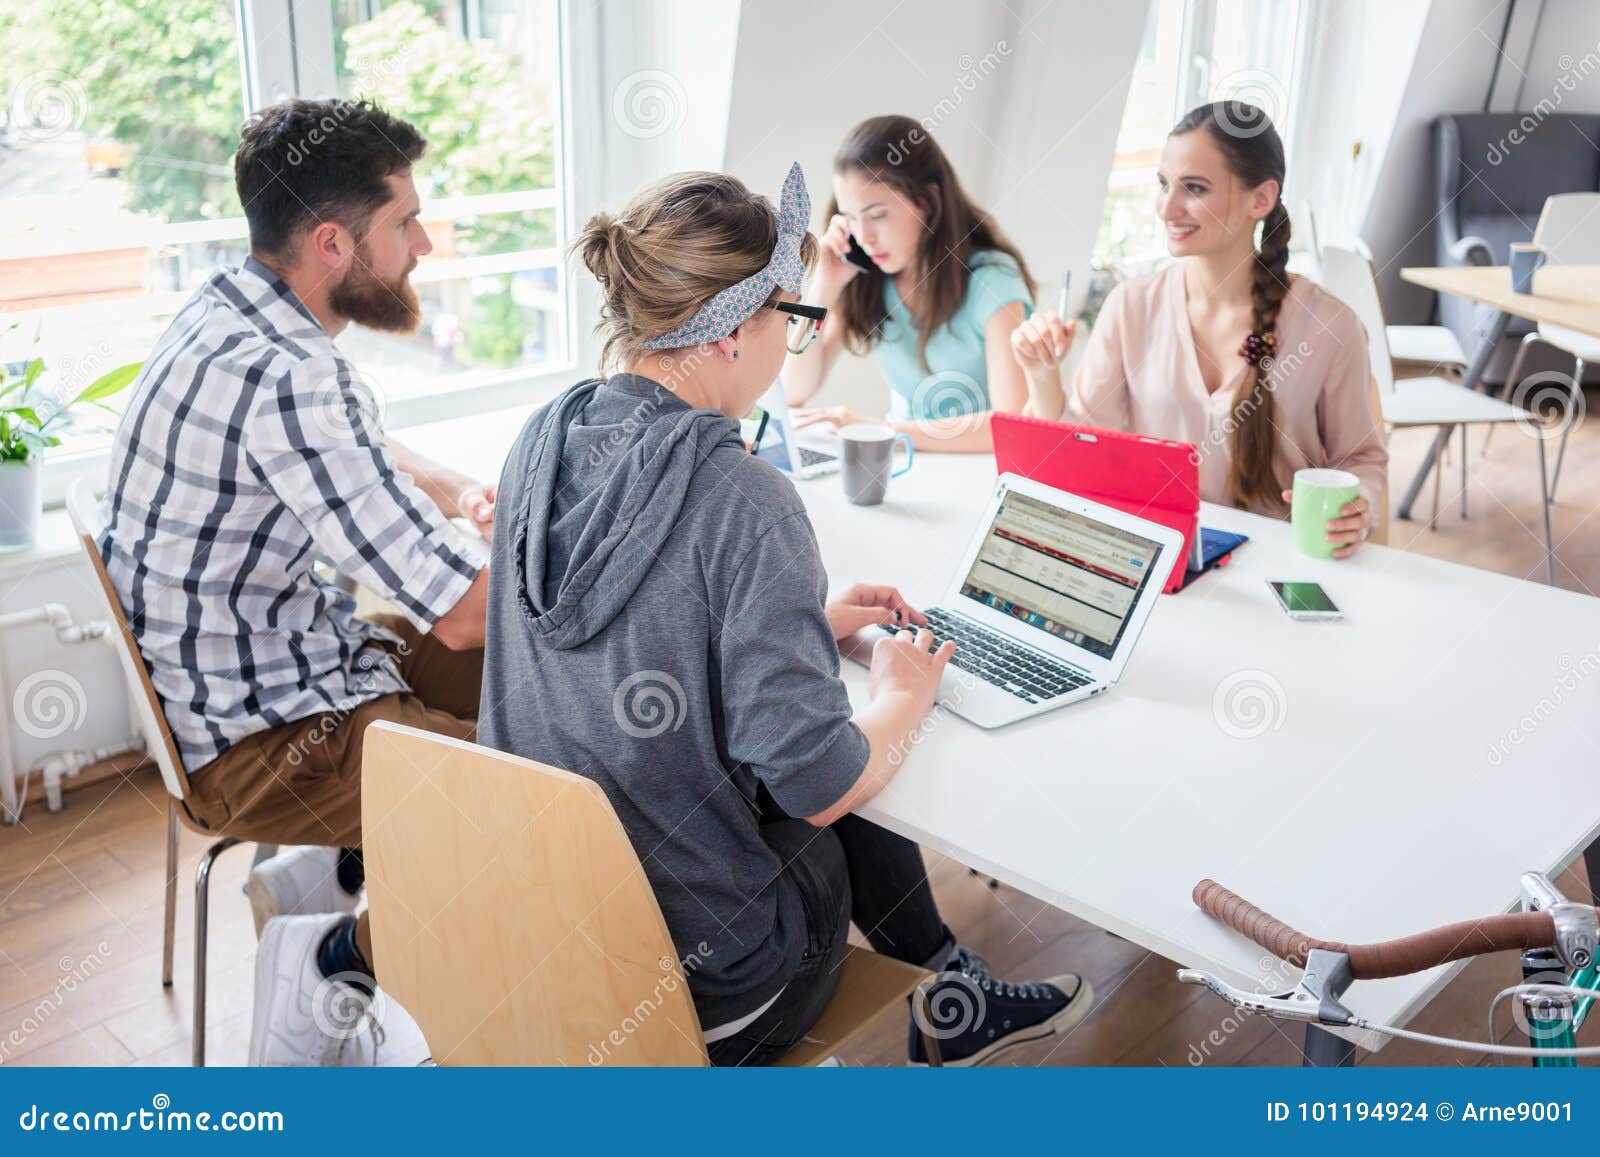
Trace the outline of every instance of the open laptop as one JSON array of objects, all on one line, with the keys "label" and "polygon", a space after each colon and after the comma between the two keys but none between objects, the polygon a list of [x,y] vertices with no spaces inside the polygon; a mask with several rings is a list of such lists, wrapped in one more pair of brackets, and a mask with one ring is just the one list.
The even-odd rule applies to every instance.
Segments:
[{"label": "open laptop", "polygon": [[757,455],[793,477],[808,479],[840,470],[840,454],[837,437],[818,433],[796,431],[780,382],[775,382],[758,402],[758,407],[767,413],[768,421],[756,450]]},{"label": "open laptop", "polygon": [[[954,639],[957,648],[943,678],[938,699],[949,709],[981,727],[994,728],[1088,698],[1115,686],[1172,569],[1184,562],[1184,535],[1179,531],[1015,475],[1001,475],[975,534],[938,605],[923,609],[937,640]],[[873,635],[864,631],[845,643],[844,653],[859,663],[870,663]]]}]

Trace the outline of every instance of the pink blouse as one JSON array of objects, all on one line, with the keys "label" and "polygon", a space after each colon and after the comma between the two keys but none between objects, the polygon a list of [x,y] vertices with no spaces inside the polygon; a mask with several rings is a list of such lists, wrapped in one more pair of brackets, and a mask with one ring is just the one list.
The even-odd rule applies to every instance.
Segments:
[{"label": "pink blouse", "polygon": [[[1119,285],[1109,296],[1096,321],[1074,381],[1070,403],[1075,419],[1084,423],[1194,443],[1199,448],[1201,498],[1226,505],[1231,454],[1232,402],[1238,376],[1208,395],[1201,373],[1188,316],[1182,262],[1175,262],[1158,271]],[[1276,361],[1265,377],[1276,404],[1274,423],[1277,428],[1276,474],[1287,490],[1297,469],[1332,466],[1355,473],[1376,517],[1387,485],[1387,453],[1375,410],[1377,402],[1363,326],[1352,310],[1305,277],[1294,277],[1281,307],[1276,333]],[[1277,501],[1255,512],[1285,518],[1288,507]]]}]

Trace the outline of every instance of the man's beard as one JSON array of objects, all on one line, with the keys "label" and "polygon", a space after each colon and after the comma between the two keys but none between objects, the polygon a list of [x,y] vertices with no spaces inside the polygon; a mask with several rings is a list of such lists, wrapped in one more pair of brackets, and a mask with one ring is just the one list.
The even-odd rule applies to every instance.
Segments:
[{"label": "man's beard", "polygon": [[329,306],[340,316],[352,322],[378,331],[410,334],[420,326],[420,301],[408,278],[416,262],[392,282],[385,282],[372,271],[364,246],[358,246],[350,271],[329,293]]}]

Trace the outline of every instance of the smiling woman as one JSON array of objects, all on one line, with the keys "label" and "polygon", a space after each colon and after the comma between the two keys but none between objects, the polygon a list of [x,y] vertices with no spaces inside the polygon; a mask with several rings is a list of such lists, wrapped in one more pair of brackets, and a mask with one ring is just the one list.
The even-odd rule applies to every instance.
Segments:
[{"label": "smiling woman", "polygon": [[[1174,263],[1116,287],[1101,311],[1074,381],[1071,399],[1073,414],[1092,424],[1186,442],[1199,447],[1202,498],[1278,517],[1288,515],[1287,488],[1302,467],[1336,467],[1358,475],[1362,494],[1327,525],[1335,557],[1347,557],[1367,538],[1386,486],[1387,453],[1375,413],[1365,331],[1353,311],[1319,286],[1286,272],[1290,221],[1281,199],[1285,168],[1282,142],[1265,112],[1244,102],[1217,102],[1192,109],[1171,131],[1160,158],[1158,213]],[[1031,380],[1058,381],[1060,357],[1051,352],[1061,319],[1045,312],[1019,328],[1019,355]]]}]

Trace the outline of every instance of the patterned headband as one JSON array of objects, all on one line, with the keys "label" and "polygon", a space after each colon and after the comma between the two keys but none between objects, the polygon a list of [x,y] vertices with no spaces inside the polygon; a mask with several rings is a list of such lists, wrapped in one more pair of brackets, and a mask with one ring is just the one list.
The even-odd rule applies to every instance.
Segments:
[{"label": "patterned headband", "polygon": [[650,350],[677,349],[720,341],[752,316],[766,301],[776,285],[792,293],[799,293],[804,269],[800,251],[810,217],[810,202],[801,165],[796,161],[786,175],[777,212],[778,234],[771,259],[763,269],[714,295],[689,319],[669,332],[646,341],[642,348]]}]

